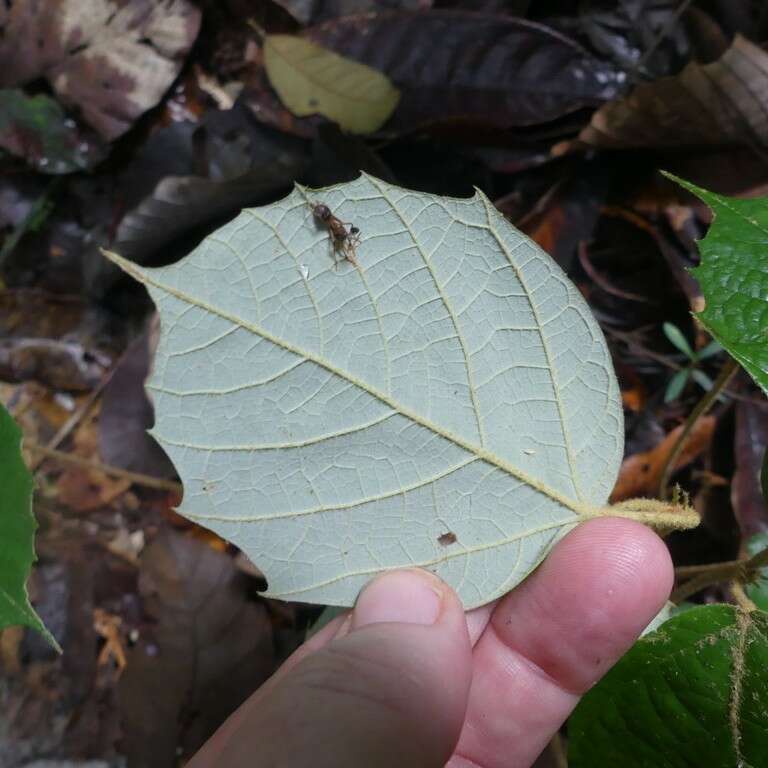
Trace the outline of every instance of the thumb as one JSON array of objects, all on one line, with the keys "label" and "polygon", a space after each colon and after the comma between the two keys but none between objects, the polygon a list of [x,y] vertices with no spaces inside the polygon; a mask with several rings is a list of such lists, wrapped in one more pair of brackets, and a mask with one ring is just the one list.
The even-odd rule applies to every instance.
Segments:
[{"label": "thumb", "polygon": [[425,571],[405,570],[384,574],[366,586],[349,618],[337,629],[334,637],[317,650],[298,651],[281,671],[255,694],[224,725],[189,764],[189,768],[253,768],[259,766],[303,766],[345,768],[355,766],[443,767],[451,756],[463,724],[471,678],[471,648],[462,606],[452,589]]}]

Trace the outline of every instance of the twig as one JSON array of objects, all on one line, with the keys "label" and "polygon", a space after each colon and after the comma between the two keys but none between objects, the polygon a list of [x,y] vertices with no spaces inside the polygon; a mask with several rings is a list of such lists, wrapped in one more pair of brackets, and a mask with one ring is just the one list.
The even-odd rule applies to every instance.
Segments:
[{"label": "twig", "polygon": [[550,744],[550,753],[557,768],[568,768],[567,754],[562,735],[557,731],[552,737]]},{"label": "twig", "polygon": [[659,491],[659,499],[668,499],[670,477],[691,431],[697,420],[709,410],[739,368],[739,364],[734,358],[729,358],[725,364],[710,390],[706,392],[689,415],[679,436],[672,449],[666,457],[660,474]]},{"label": "twig", "polygon": [[744,583],[754,580],[761,568],[768,566],[768,547],[750,557],[737,560],[703,565],[677,567],[675,571],[677,577],[692,577],[673,591],[671,598],[673,602],[678,603],[708,586],[725,581]]},{"label": "twig", "polygon": [[692,0],[683,0],[669,19],[634,66],[631,73],[632,78],[636,79],[641,70],[655,52],[658,47],[671,32],[681,17],[691,4]]},{"label": "twig", "polygon": [[[62,426],[46,445],[47,449],[52,450],[56,449],[85,417],[86,417],[102,393],[104,389],[111,379],[116,369],[116,365],[113,365],[103,376],[101,380],[88,396],[82,404]],[[34,472],[42,461],[44,457],[41,456],[38,460],[33,460],[30,464],[29,469]]]},{"label": "twig", "polygon": [[41,457],[41,461],[49,458],[60,462],[74,465],[82,468],[96,470],[115,477],[129,480],[134,484],[142,486],[182,494],[183,486],[177,482],[153,477],[145,474],[133,472],[117,467],[105,464],[98,461],[86,459],[77,455],[60,451],[24,440],[23,448],[38,453]]}]

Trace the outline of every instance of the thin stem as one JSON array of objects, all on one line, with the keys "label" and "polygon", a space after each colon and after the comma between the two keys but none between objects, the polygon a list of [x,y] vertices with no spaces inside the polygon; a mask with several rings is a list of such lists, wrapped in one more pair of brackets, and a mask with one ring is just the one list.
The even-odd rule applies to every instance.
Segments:
[{"label": "thin stem", "polygon": [[721,370],[711,389],[698,402],[686,420],[684,427],[672,449],[666,457],[660,474],[659,493],[659,499],[668,499],[670,477],[692,429],[699,418],[707,413],[739,368],[739,363],[730,357]]},{"label": "thin stem", "polygon": [[636,79],[644,66],[655,52],[658,47],[671,32],[681,17],[691,4],[692,0],[683,0],[670,18],[657,35],[644,53],[634,66],[631,73],[632,78]]},{"label": "thin stem", "polygon": [[747,595],[741,582],[737,580],[731,583],[731,591],[737,605],[743,610],[749,613],[757,610],[757,606],[755,604]]},{"label": "thin stem", "polygon": [[81,457],[73,454],[60,451],[25,440],[23,444],[24,448],[39,454],[43,459],[50,458],[62,463],[71,464],[86,469],[96,470],[112,476],[128,480],[137,485],[181,494],[184,488],[180,483],[150,476],[145,474],[133,472],[124,469]]},{"label": "thin stem", "polygon": [[768,546],[751,557],[737,560],[703,565],[678,567],[675,571],[677,577],[692,577],[676,588],[672,594],[671,598],[673,602],[678,603],[706,587],[729,580],[739,584],[747,583],[755,579],[760,569],[768,566]]}]

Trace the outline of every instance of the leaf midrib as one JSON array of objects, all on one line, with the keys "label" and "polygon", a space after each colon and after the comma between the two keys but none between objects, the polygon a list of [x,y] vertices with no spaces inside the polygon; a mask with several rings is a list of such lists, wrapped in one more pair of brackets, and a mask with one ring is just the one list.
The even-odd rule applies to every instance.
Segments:
[{"label": "leaf midrib", "polygon": [[366,392],[406,418],[429,430],[489,464],[493,465],[569,510],[582,517],[593,517],[596,511],[594,507],[575,501],[521,470],[494,453],[438,426],[418,413],[407,408],[389,396],[326,360],[287,341],[275,336],[263,328],[226,311],[194,297],[178,289],[164,284],[132,262],[113,252],[104,251],[105,255],[138,281],[164,292],[190,305],[218,316],[270,342],[274,345],[313,363]]}]

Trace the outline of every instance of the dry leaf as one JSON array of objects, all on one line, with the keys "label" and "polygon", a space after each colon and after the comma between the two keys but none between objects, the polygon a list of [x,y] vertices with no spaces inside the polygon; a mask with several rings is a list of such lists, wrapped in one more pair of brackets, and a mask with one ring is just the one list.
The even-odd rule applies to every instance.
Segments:
[{"label": "dry leaf", "polygon": [[731,46],[719,60],[703,65],[692,62],[678,75],[638,86],[628,97],[607,103],[595,112],[590,123],[579,135],[579,141],[591,145],[606,148],[744,144],[762,146],[768,146],[768,53],[737,34]]},{"label": "dry leaf", "polygon": [[[675,444],[684,426],[682,424],[673,430],[652,450],[631,455],[623,461],[617,482],[611,497],[612,503],[635,497],[648,496],[656,496],[665,459]],[[710,442],[715,425],[715,418],[707,415],[696,422],[675,465],[675,470],[686,466],[704,451]]]}]

